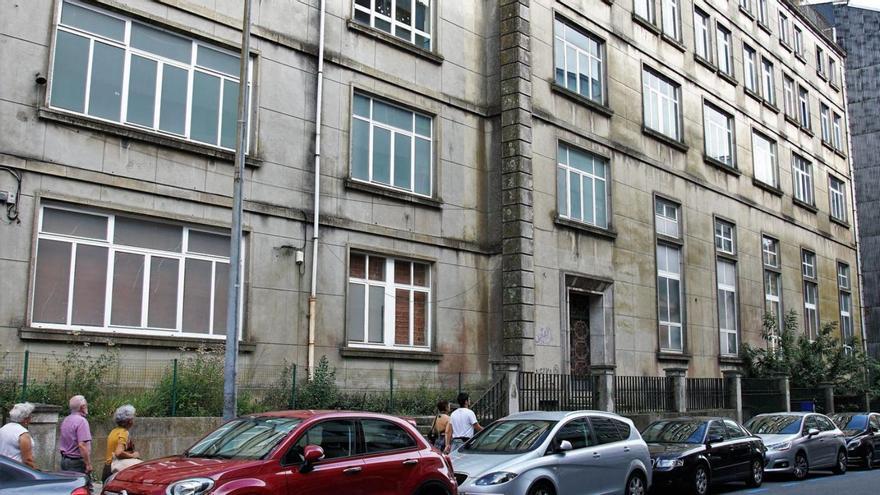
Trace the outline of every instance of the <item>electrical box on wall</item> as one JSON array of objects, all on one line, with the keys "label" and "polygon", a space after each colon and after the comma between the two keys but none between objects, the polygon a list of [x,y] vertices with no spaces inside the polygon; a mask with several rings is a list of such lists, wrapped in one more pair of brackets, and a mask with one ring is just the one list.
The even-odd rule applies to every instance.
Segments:
[{"label": "electrical box on wall", "polygon": [[15,198],[15,193],[11,192],[4,191],[0,191],[0,203],[15,203],[16,197]]}]

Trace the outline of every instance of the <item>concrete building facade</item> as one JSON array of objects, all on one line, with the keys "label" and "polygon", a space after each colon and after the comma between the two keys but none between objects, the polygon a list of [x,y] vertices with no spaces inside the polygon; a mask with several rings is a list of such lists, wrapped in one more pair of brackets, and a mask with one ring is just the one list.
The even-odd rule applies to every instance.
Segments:
[{"label": "concrete building facade", "polygon": [[[618,0],[342,1],[327,1],[315,351],[340,369],[401,369],[414,372],[459,372],[486,379],[497,365],[576,374],[607,368],[624,375],[658,375],[667,367],[687,367],[691,376],[714,376],[740,365],[742,344],[760,345],[763,313],[796,310],[805,332],[816,332],[821,321],[838,321],[846,335],[860,325],[843,73],[844,54],[787,0]],[[0,74],[0,189],[15,193],[0,229],[4,291],[0,306],[3,351],[64,349],[70,342],[111,340],[133,356],[162,356],[182,346],[219,343],[224,329],[232,164],[241,6],[237,1],[177,0],[2,0],[1,43],[3,58],[19,68]],[[248,162],[246,173],[242,355],[245,363],[306,363],[314,188],[313,170],[319,1],[254,1]]]}]

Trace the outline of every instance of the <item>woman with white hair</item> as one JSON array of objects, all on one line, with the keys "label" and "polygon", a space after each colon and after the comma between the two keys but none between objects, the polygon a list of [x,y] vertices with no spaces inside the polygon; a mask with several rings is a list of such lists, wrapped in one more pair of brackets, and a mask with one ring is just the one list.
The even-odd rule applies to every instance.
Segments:
[{"label": "woman with white hair", "polygon": [[128,404],[119,407],[114,414],[114,420],[117,425],[108,436],[105,460],[102,476],[102,480],[106,480],[111,474],[141,462],[139,453],[134,448],[129,432],[134,423],[136,409],[132,405]]},{"label": "woman with white hair", "polygon": [[33,456],[33,440],[27,429],[30,422],[34,409],[34,405],[26,402],[15,404],[12,408],[9,413],[10,422],[0,428],[0,454],[13,459],[35,469],[36,467]]}]

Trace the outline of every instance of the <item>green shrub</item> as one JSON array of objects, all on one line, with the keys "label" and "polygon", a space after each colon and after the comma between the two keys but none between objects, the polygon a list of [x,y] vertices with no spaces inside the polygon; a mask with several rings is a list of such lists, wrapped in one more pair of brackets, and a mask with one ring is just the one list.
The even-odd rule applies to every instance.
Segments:
[{"label": "green shrub", "polygon": [[299,409],[331,409],[336,407],[339,391],[335,381],[335,368],[331,368],[326,356],[322,356],[315,368],[312,379],[305,378],[298,387],[295,407]]},{"label": "green shrub", "polygon": [[[221,416],[223,408],[223,366],[224,360],[222,352],[203,349],[197,349],[193,355],[178,361],[176,388],[176,415],[189,417],[208,416]],[[157,416],[170,415],[175,386],[173,368],[170,363],[156,388],[151,408],[145,414]]]}]

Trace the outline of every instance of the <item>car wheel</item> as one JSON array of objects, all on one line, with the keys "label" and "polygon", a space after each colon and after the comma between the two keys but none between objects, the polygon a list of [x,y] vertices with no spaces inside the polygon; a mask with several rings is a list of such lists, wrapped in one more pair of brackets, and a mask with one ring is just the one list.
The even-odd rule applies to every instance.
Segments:
[{"label": "car wheel", "polygon": [[802,451],[795,455],[793,475],[796,480],[803,480],[807,475],[809,471],[809,465],[806,456]]},{"label": "car wheel", "polygon": [[692,483],[691,492],[695,495],[706,495],[709,490],[709,475],[708,470],[705,465],[701,464],[695,468]]},{"label": "car wheel", "polygon": [[555,495],[555,491],[550,483],[544,482],[538,482],[531,486],[528,492],[528,495]]},{"label": "car wheel", "polygon": [[749,487],[755,488],[760,487],[763,481],[764,473],[764,465],[761,459],[753,459],[751,466],[750,474],[746,482]]},{"label": "car wheel", "polygon": [[869,450],[865,456],[864,459],[865,469],[868,470],[872,470],[873,468],[874,458],[874,454],[872,450]]},{"label": "car wheel", "polygon": [[625,495],[647,495],[647,484],[644,476],[640,473],[636,472],[631,475],[627,481]]},{"label": "car wheel", "polygon": [[837,460],[833,470],[834,473],[840,475],[845,474],[847,470],[847,455],[844,450],[840,450],[837,455]]}]

